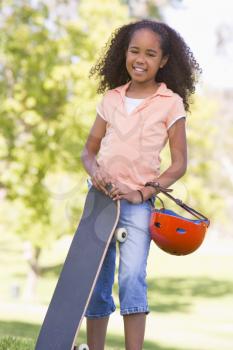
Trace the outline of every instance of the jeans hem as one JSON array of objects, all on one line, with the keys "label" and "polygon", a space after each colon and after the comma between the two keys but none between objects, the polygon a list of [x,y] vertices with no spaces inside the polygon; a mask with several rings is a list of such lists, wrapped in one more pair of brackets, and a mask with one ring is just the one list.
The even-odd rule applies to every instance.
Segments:
[{"label": "jeans hem", "polygon": [[149,314],[149,312],[150,312],[148,307],[133,307],[135,308],[130,308],[123,310],[122,309],[120,313],[122,316],[127,315],[140,313],[144,313]]},{"label": "jeans hem", "polygon": [[89,319],[95,319],[102,318],[110,316],[114,311],[115,313],[116,308],[114,308],[110,311],[105,313],[99,314],[85,314],[85,317]]}]

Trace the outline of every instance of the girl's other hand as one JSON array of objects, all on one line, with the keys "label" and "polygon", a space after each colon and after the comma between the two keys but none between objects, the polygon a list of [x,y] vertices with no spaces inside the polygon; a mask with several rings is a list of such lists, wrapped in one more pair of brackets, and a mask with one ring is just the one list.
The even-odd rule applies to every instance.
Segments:
[{"label": "girl's other hand", "polygon": [[126,194],[132,191],[132,189],[126,185],[121,183],[122,182],[116,181],[114,181],[110,184],[112,184],[112,188],[109,192],[109,196],[112,198],[115,198],[117,195]]},{"label": "girl's other hand", "polygon": [[143,201],[142,200],[140,193],[136,190],[134,191],[132,191],[125,194],[121,194],[117,195],[113,198],[113,200],[117,200],[124,199],[133,204],[139,204]]},{"label": "girl's other hand", "polygon": [[92,183],[94,187],[103,192],[107,195],[109,195],[109,193],[105,186],[110,183],[111,183],[111,179],[108,173],[102,168],[98,166],[95,166],[91,178]]}]

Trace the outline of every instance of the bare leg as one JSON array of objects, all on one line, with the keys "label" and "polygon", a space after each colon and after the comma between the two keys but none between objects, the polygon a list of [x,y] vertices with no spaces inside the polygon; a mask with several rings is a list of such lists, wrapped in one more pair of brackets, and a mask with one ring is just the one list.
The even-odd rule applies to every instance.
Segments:
[{"label": "bare leg", "polygon": [[104,318],[94,319],[88,319],[87,317],[87,343],[89,347],[90,350],[104,350],[105,340],[108,322],[109,321],[109,317],[102,317]]},{"label": "bare leg", "polygon": [[143,348],[144,337],[145,331],[146,318],[146,314],[144,313],[137,313],[139,314],[125,315],[124,318],[125,342],[125,346],[126,350],[142,350]]}]

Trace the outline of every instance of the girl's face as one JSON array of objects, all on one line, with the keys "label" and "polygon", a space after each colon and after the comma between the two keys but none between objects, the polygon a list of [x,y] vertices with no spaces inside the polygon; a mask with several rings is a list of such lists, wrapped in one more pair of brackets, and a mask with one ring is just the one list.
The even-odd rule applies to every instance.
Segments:
[{"label": "girl's face", "polygon": [[148,84],[155,84],[155,78],[159,69],[163,67],[166,63],[168,59],[167,55],[163,57],[163,53],[160,46],[160,39],[159,35],[150,30],[145,28],[135,31],[129,44],[126,54],[126,68],[133,82]]}]

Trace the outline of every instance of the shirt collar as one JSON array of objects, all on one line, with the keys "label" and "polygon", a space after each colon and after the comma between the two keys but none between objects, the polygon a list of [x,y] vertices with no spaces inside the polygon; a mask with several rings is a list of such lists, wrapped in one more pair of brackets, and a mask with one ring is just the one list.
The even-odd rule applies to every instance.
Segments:
[{"label": "shirt collar", "polygon": [[[160,96],[164,96],[169,97],[173,95],[173,94],[172,90],[168,89],[165,83],[161,82],[156,92],[152,95],[149,97],[153,97],[158,95]],[[129,82],[125,84],[114,89],[114,90],[119,92],[121,94],[122,98],[124,98],[127,90],[129,86],[131,83],[131,81],[129,81]]]}]

